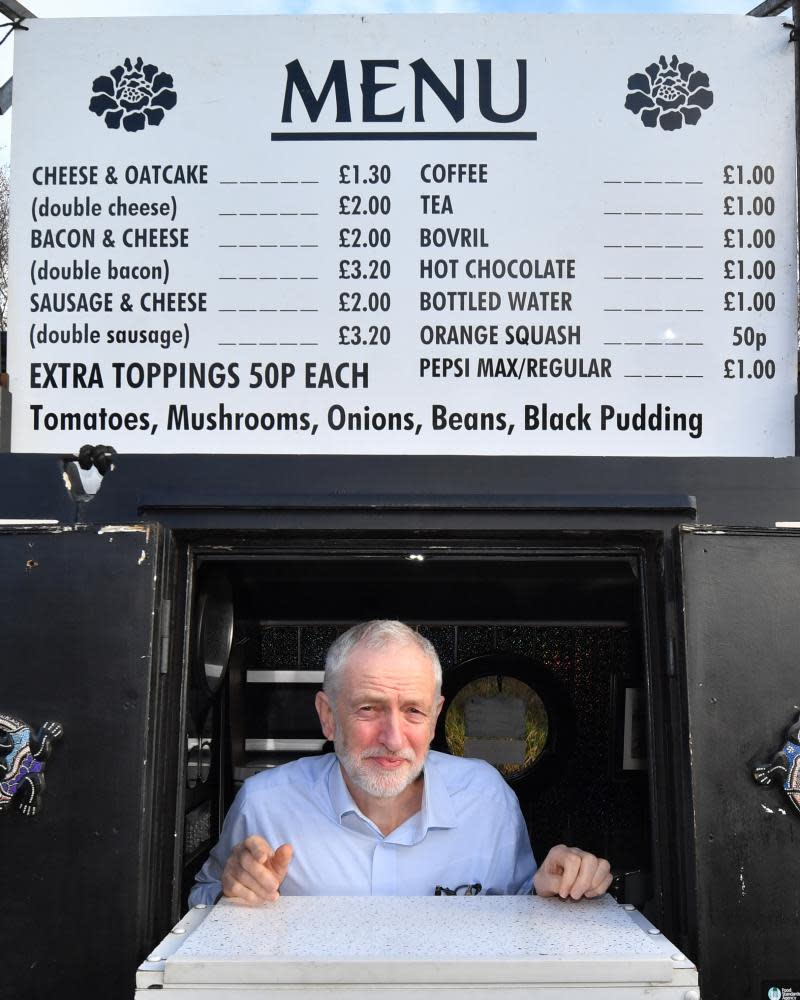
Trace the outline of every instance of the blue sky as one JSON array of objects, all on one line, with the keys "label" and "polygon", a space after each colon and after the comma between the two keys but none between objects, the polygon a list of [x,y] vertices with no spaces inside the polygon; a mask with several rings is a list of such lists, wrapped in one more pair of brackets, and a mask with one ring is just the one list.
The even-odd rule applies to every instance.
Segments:
[{"label": "blue sky", "polygon": [[613,12],[658,13],[711,13],[746,14],[759,0],[611,0],[332,0],[230,0],[114,0],[28,0],[27,7],[40,17],[233,14],[278,13],[368,13],[393,12],[490,12],[495,11],[545,13],[590,13]]}]

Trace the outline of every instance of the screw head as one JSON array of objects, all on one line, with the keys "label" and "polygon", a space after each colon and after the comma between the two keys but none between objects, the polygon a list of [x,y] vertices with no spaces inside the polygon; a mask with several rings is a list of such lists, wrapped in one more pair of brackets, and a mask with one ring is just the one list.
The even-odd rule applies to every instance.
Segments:
[{"label": "screw head", "polygon": [[185,934],[186,932],[186,928],[177,927],[172,929],[171,933],[180,935],[181,934]]},{"label": "screw head", "polygon": [[654,935],[660,935],[661,933],[659,929],[655,928],[650,928],[648,931],[649,934]]},{"label": "screw head", "polygon": [[152,955],[148,957],[147,961],[150,962],[156,963],[165,961],[165,957],[157,955]]}]

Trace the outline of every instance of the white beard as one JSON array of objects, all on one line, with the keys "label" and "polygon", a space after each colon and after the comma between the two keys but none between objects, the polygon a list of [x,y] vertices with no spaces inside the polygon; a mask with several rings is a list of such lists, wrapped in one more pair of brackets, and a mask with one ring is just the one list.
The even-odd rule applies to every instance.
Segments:
[{"label": "white beard", "polygon": [[[346,745],[337,722],[335,726],[334,741],[336,753],[342,767],[350,781],[362,791],[376,798],[391,798],[400,794],[414,782],[422,771],[424,760],[416,762],[411,751],[395,753],[382,746],[370,748],[360,754],[353,754]],[[402,757],[407,763],[399,768],[385,771],[370,767],[362,762],[376,756]]]}]

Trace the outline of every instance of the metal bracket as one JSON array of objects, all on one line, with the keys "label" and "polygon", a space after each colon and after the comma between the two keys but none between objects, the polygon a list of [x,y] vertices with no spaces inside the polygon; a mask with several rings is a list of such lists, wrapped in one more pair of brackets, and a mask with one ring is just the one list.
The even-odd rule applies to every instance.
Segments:
[{"label": "metal bracket", "polygon": [[161,604],[159,628],[160,650],[160,673],[163,675],[168,673],[169,661],[169,648],[171,632],[171,600],[165,599]]},{"label": "metal bracket", "polygon": [[[16,0],[0,0],[0,13],[8,17],[9,21],[0,24],[0,28],[7,26],[8,30],[0,41],[1,46],[15,30],[30,30],[21,22],[26,19],[32,19],[37,16]],[[0,116],[10,109],[12,101],[13,77],[11,77],[0,87]]]},{"label": "metal bracket", "polygon": [[[22,18],[21,17],[0,24],[0,29],[5,28],[9,29],[0,41],[1,46],[10,36],[15,30],[20,30],[25,31],[29,30],[27,26],[22,23]],[[11,79],[7,82],[6,86],[10,86]]]}]

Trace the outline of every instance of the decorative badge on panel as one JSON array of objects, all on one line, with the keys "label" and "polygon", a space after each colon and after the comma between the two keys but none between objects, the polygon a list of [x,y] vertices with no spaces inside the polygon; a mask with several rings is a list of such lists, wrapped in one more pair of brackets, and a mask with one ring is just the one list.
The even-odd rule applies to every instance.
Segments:
[{"label": "decorative badge on panel", "polygon": [[800,714],[786,731],[784,744],[769,761],[754,768],[752,773],[755,781],[763,785],[780,783],[793,806],[800,812]]},{"label": "decorative badge on panel", "polygon": [[713,103],[713,94],[709,87],[709,77],[703,72],[695,70],[692,64],[680,61],[674,54],[668,64],[666,57],[662,55],[658,62],[647,67],[643,73],[637,73],[628,78],[628,94],[624,106],[637,115],[641,114],[641,121],[646,127],[653,128],[659,125],[663,130],[672,131],[682,128],[684,124],[697,125],[703,111],[709,109]]},{"label": "decorative badge on panel", "polygon": [[63,729],[59,723],[46,720],[35,735],[26,723],[13,717],[0,714],[0,813],[14,804],[25,816],[33,816],[39,811],[45,783],[43,772],[54,742],[62,737]]},{"label": "decorative badge on panel", "polygon": [[140,56],[133,65],[128,57],[123,63],[110,70],[108,75],[100,76],[93,81],[92,90],[95,95],[90,101],[89,110],[103,118],[108,128],[119,129],[121,124],[124,130],[131,132],[143,130],[146,125],[159,125],[163,119],[166,111],[174,107],[177,101],[172,75],[159,71],[157,66],[150,64],[144,65]]}]

